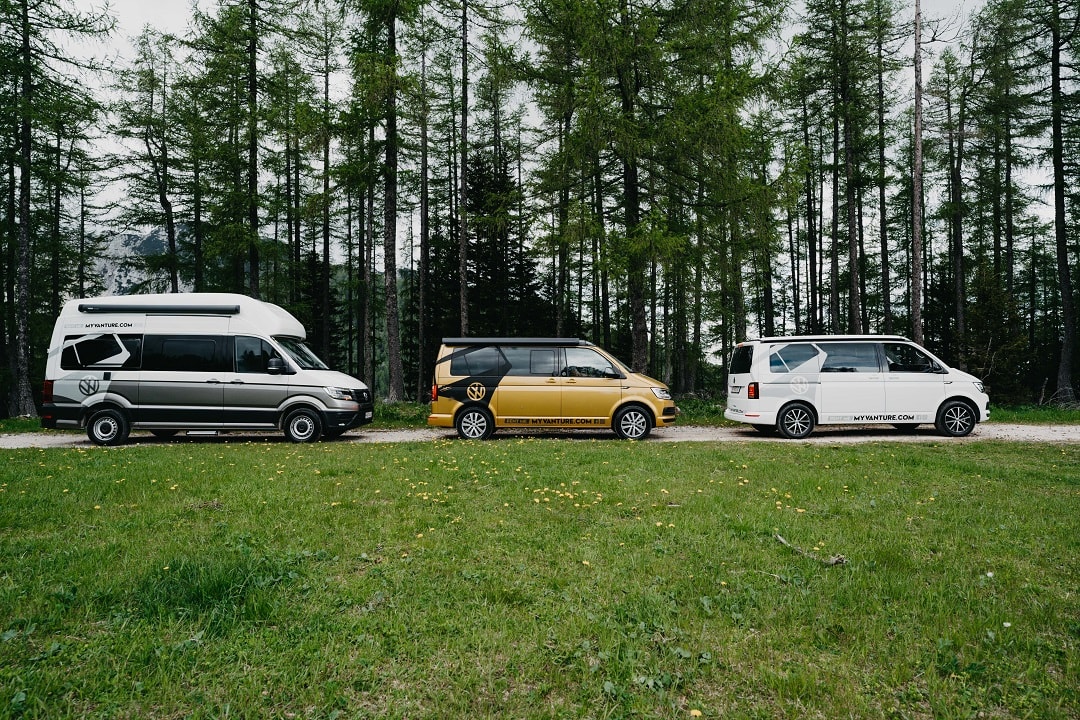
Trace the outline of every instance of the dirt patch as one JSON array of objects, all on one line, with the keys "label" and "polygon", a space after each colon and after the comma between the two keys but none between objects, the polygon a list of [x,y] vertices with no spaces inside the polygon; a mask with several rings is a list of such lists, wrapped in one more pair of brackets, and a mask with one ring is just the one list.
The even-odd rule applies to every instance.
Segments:
[{"label": "dirt patch", "polygon": [[[900,431],[888,426],[856,426],[818,427],[810,437],[800,441],[791,441],[763,435],[749,427],[733,427],[677,426],[655,430],[646,442],[795,442],[825,444],[879,442],[973,442],[991,440],[1050,443],[1080,443],[1080,425],[1029,425],[989,423],[978,425],[971,435],[963,439],[947,438],[936,433],[932,426],[922,426],[913,431]],[[352,431],[331,442],[338,443],[369,443],[422,442],[456,439],[456,433],[449,429],[426,428],[391,430],[365,428]],[[0,448],[95,447],[84,434],[71,431],[44,431],[37,433],[17,433],[0,435]],[[178,435],[166,440],[142,433],[133,433],[128,444],[164,445],[180,443],[265,442],[271,443],[286,442],[282,435],[237,433]],[[493,438],[522,437],[554,437],[570,439],[614,439],[613,433],[606,431],[500,431]]]}]

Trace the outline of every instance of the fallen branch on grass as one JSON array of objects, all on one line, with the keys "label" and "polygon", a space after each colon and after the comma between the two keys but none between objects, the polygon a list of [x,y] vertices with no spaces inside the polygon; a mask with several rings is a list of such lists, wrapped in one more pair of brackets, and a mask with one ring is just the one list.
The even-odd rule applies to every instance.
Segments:
[{"label": "fallen branch on grass", "polygon": [[833,566],[846,564],[847,560],[845,556],[841,555],[836,555],[830,558],[826,559],[819,558],[814,554],[804,550],[792,544],[780,535],[776,533],[775,537],[781,544],[791,549],[798,554],[811,559],[826,566]]}]

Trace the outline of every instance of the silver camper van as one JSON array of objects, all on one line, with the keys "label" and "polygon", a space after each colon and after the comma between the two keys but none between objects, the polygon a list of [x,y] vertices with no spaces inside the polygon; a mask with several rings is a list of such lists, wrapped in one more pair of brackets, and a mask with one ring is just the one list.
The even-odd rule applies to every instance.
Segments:
[{"label": "silver camper van", "polygon": [[235,293],[183,293],[74,299],[66,303],[55,324],[47,358],[41,421],[45,428],[86,428],[90,440],[103,446],[124,443],[131,429],[144,429],[164,438],[182,431],[281,430],[291,442],[308,442],[337,435],[373,420],[373,397],[366,384],[348,375],[330,370],[305,344],[306,332],[300,321],[280,307]]}]

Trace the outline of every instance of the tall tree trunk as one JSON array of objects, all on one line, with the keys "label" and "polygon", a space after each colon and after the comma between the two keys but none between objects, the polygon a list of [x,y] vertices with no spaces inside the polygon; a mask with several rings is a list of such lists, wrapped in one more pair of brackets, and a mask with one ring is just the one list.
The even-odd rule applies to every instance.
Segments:
[{"label": "tall tree trunk", "polygon": [[878,68],[877,83],[878,161],[878,197],[881,281],[881,286],[883,321],[883,332],[890,335],[894,332],[892,315],[891,290],[891,267],[889,255],[888,221],[886,192],[887,188],[887,161],[886,157],[887,143],[885,128],[885,94],[884,71],[884,52],[883,41],[879,33],[876,46]]},{"label": "tall tree trunk", "polygon": [[460,185],[458,205],[459,213],[458,225],[459,275],[459,299],[460,329],[462,336],[469,336],[468,249],[467,187],[468,143],[468,73],[469,69],[468,58],[469,43],[468,38],[468,0],[462,0],[461,15],[461,59],[462,77],[461,138],[459,178]]},{"label": "tall tree trunk", "polygon": [[19,53],[21,68],[19,139],[19,223],[17,251],[15,306],[15,340],[13,368],[14,391],[10,399],[11,414],[17,416],[36,416],[37,412],[33,399],[29,376],[29,324],[30,306],[29,289],[31,280],[30,273],[30,248],[32,144],[31,112],[34,106],[33,63],[30,41],[29,0],[20,0],[20,17],[21,41]]},{"label": "tall tree trunk", "polygon": [[910,283],[912,338],[917,344],[923,344],[924,338],[922,311],[923,255],[922,219],[923,171],[922,136],[923,128],[922,99],[922,75],[921,50],[922,38],[921,0],[915,0],[914,26],[915,30],[914,47],[914,121],[913,144],[912,193],[912,263]]},{"label": "tall tree trunk", "polygon": [[421,109],[419,119],[420,143],[420,243],[418,267],[417,323],[418,327],[417,350],[417,401],[424,401],[426,387],[430,378],[427,368],[427,296],[429,255],[430,251],[429,146],[428,128],[430,107],[428,102],[427,55],[426,47],[421,55],[420,96]]},{"label": "tall tree trunk", "polygon": [[260,297],[259,268],[260,257],[259,250],[258,173],[258,73],[258,0],[248,0],[247,93],[247,152],[248,156],[247,169],[247,209],[249,230],[248,251],[248,289],[251,296],[255,298]]},{"label": "tall tree trunk", "polygon": [[387,57],[393,82],[387,97],[385,155],[384,232],[384,281],[385,287],[387,360],[389,373],[388,402],[400,402],[404,397],[399,314],[396,259],[398,164],[397,104],[397,73],[396,12],[391,9],[387,22]]},{"label": "tall tree trunk", "polygon": [[320,345],[325,358],[329,359],[331,355],[331,257],[330,179],[331,175],[330,160],[331,131],[330,80],[330,51],[329,32],[324,25],[321,51],[323,63],[322,131],[322,187],[321,212],[322,258],[319,288],[320,317],[319,321],[320,333]]},{"label": "tall tree trunk", "polygon": [[1064,41],[1061,29],[1062,17],[1060,0],[1051,0],[1051,112],[1055,223],[1055,237],[1057,268],[1062,307],[1062,345],[1058,368],[1055,400],[1062,405],[1074,405],[1077,400],[1072,380],[1073,370],[1073,353],[1076,341],[1076,324],[1069,252],[1066,207],[1066,193],[1071,189],[1066,185],[1063,117],[1065,100],[1062,85],[1062,48]]},{"label": "tall tree trunk", "polygon": [[808,274],[807,325],[811,333],[821,331],[817,320],[819,289],[817,281],[817,254],[816,219],[813,163],[814,157],[809,124],[809,112],[805,96],[802,101],[802,121],[804,146],[806,154],[805,188],[806,204],[807,244]]}]

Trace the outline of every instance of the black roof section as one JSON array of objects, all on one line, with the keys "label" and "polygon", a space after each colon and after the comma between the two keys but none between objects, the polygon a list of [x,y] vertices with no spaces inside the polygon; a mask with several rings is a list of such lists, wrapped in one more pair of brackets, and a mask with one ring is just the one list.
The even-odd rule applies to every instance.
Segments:
[{"label": "black roof section", "polygon": [[170,305],[130,303],[126,304],[92,303],[79,303],[78,311],[82,313],[100,314],[117,313],[134,313],[154,315],[235,315],[240,313],[240,305],[194,305],[182,304]]},{"label": "black roof section", "polygon": [[513,337],[447,337],[442,339],[443,345],[456,346],[485,346],[489,345],[538,346],[590,346],[594,345],[590,341],[574,338]]}]

